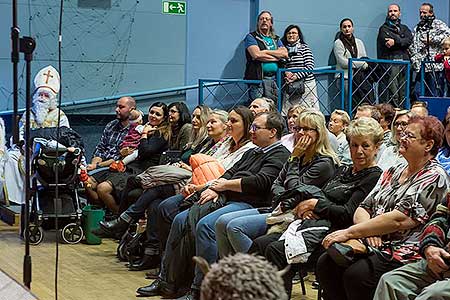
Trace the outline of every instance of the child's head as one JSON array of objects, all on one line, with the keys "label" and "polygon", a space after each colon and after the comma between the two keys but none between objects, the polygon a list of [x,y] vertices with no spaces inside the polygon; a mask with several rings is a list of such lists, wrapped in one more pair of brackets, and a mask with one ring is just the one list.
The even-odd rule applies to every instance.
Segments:
[{"label": "child's head", "polygon": [[143,121],[143,112],[139,110],[135,109],[130,112],[129,122],[132,124],[142,125]]},{"label": "child's head", "polygon": [[450,37],[448,37],[444,39],[442,43],[442,47],[444,51],[448,51],[450,48]]}]

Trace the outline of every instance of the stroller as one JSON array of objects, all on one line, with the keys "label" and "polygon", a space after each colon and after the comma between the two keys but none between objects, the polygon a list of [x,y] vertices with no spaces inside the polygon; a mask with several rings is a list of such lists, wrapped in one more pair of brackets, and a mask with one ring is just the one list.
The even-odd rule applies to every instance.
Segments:
[{"label": "stroller", "polygon": [[[33,132],[33,156],[31,162],[32,177],[31,184],[31,200],[29,232],[30,244],[35,245],[39,244],[43,240],[44,234],[44,229],[54,229],[55,222],[55,218],[58,217],[58,228],[62,228],[60,235],[63,241],[69,244],[75,244],[81,241],[83,237],[83,230],[81,224],[82,209],[80,199],[77,191],[80,184],[79,179],[79,169],[83,154],[83,145],[81,139],[77,133],[69,128],[62,126],[58,143],[55,137],[56,128],[48,128]],[[56,188],[58,188],[58,196],[56,199]],[[74,137],[78,137],[80,141],[76,141]]]}]

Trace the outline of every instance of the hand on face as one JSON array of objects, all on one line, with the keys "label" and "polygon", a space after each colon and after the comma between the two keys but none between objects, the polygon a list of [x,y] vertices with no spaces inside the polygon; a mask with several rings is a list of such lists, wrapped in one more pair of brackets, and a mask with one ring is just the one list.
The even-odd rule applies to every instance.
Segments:
[{"label": "hand on face", "polygon": [[300,137],[295,146],[292,154],[294,157],[298,157],[305,153],[307,149],[312,143],[312,139],[311,137],[307,135],[302,135],[304,136]]}]

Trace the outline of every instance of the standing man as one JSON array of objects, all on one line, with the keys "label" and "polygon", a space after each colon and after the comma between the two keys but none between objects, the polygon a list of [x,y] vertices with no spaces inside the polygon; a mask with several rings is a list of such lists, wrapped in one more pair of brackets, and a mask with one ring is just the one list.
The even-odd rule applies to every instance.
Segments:
[{"label": "standing man", "polygon": [[[379,59],[394,60],[409,60],[408,48],[412,42],[412,33],[406,25],[401,24],[400,15],[401,17],[400,6],[396,4],[391,4],[388,8],[387,16],[384,24],[379,29],[377,40],[377,50]],[[405,97],[406,79],[406,65],[391,65],[388,80],[386,84],[389,91],[389,102],[395,107],[401,107]]]},{"label": "standing man", "polygon": [[261,86],[252,84],[249,88],[250,101],[263,96],[276,100],[275,87],[274,81],[280,60],[284,58],[288,58],[288,52],[280,40],[279,36],[275,35],[273,25],[273,19],[272,14],[268,11],[263,11],[258,15],[257,26],[257,30],[248,34],[245,39],[246,55],[247,60],[244,79],[249,80],[263,80],[263,90],[261,93]]},{"label": "standing man", "polygon": [[[409,49],[411,57],[412,68],[416,72],[415,89],[416,98],[418,98],[420,93],[419,88],[419,74],[422,61],[432,60],[439,51],[443,40],[450,35],[450,29],[443,21],[436,19],[434,14],[433,5],[429,3],[423,3],[420,8],[420,21],[413,30],[413,41]],[[432,96],[442,96],[443,94],[444,79],[443,72],[443,64],[425,64],[425,95]]]}]

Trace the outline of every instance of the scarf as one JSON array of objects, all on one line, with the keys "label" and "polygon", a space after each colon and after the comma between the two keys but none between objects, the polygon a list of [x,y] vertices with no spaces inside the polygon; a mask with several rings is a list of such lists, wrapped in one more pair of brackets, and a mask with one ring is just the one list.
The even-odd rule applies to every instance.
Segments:
[{"label": "scarf", "polygon": [[355,38],[353,34],[352,34],[351,38],[347,38],[342,32],[339,34],[339,38],[342,42],[344,46],[350,53],[352,58],[357,58],[358,56],[358,50],[356,44]]},{"label": "scarf", "polygon": [[400,33],[400,27],[401,21],[402,20],[398,19],[395,21],[390,20],[387,16],[385,22],[385,23],[388,27],[392,28],[398,33]]}]

